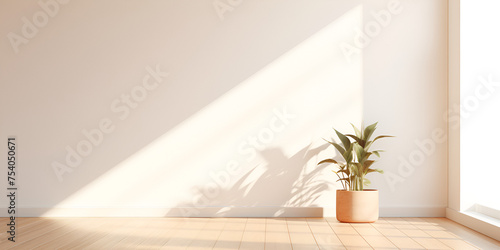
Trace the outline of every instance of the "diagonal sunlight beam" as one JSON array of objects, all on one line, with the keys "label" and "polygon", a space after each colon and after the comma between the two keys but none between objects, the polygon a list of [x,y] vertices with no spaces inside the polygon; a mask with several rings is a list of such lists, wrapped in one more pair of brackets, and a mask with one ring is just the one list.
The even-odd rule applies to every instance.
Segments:
[{"label": "diagonal sunlight beam", "polygon": [[[352,42],[356,28],[362,25],[362,6],[360,5],[347,12],[336,20],[274,61],[204,108],[76,192],[42,216],[165,216],[173,207],[200,206],[200,197],[206,188],[229,189],[243,177],[250,187],[256,183],[266,169],[283,167],[274,152],[265,150],[276,148],[286,158],[295,160],[305,169],[298,171],[307,176],[316,166],[317,160],[323,156],[306,158],[302,150],[306,148],[316,148],[324,144],[321,137],[330,138],[332,125],[342,130],[349,122],[360,123],[362,119],[362,54],[354,55],[349,63],[338,46],[343,42]],[[205,206],[225,207],[238,205],[249,206],[258,201],[243,199],[246,193],[237,193],[242,198],[229,204],[225,197],[211,197]],[[221,173],[226,172],[229,166],[239,173],[229,175],[227,183],[219,184]],[[319,206],[334,206],[333,199],[318,198],[313,204]],[[324,169],[317,179],[331,182],[330,169]],[[295,205],[296,197],[288,197],[285,205]],[[264,140],[258,138],[262,131],[271,132]],[[279,189],[279,183],[263,183],[260,188],[274,185]],[[251,144],[252,137],[257,138],[258,147]],[[272,130],[278,123],[280,130]],[[332,150],[328,149],[327,156],[331,156]]]}]

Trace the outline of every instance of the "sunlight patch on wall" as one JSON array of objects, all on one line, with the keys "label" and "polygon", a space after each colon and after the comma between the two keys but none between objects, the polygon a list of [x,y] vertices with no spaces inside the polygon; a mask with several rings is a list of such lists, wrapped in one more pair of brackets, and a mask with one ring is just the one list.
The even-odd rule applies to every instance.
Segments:
[{"label": "sunlight patch on wall", "polygon": [[[339,47],[340,43],[351,42],[355,35],[355,28],[362,26],[362,5],[354,8],[253,75],[151,143],[72,195],[44,214],[44,216],[83,216],[79,214],[63,213],[61,209],[72,208],[98,208],[85,216],[109,215],[114,211],[121,216],[133,216],[128,212],[120,213],[120,209],[127,208],[139,209],[148,207],[149,215],[161,216],[169,213],[171,207],[224,207],[239,206],[334,206],[334,189],[326,183],[334,183],[334,177],[329,168],[316,168],[318,159],[330,156],[334,153],[333,149],[327,148],[322,138],[330,138],[333,126],[341,130],[348,130],[349,122],[360,123],[362,118],[362,54],[353,55],[349,63]],[[323,192],[331,192],[332,195],[320,196]]]}]

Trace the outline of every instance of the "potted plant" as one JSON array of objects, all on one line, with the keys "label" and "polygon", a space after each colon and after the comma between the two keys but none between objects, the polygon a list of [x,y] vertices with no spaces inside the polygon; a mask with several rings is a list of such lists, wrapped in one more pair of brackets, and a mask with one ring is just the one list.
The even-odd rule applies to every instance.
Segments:
[{"label": "potted plant", "polygon": [[371,142],[370,140],[376,128],[377,122],[359,130],[356,126],[351,124],[355,133],[345,135],[334,129],[336,134],[340,140],[341,144],[326,140],[329,143],[335,147],[342,157],[345,162],[340,162],[332,158],[321,161],[317,164],[330,163],[336,164],[339,168],[337,171],[332,170],[338,177],[338,179],[342,184],[343,189],[337,190],[336,197],[336,213],[337,219],[341,222],[375,222],[378,218],[379,214],[378,197],[378,190],[363,188],[371,183],[366,177],[367,174],[374,172],[384,173],[379,169],[373,169],[372,166],[375,161],[369,158],[373,155],[380,157],[381,150],[369,151],[375,141],[387,137],[393,137],[388,135],[377,136]]}]

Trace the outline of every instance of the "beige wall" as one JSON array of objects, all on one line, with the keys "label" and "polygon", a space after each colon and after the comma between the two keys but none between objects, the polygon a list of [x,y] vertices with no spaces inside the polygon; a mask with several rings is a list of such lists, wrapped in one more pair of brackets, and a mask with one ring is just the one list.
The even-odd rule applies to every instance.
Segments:
[{"label": "beige wall", "polygon": [[[379,132],[398,136],[378,145],[387,151],[378,164],[387,174],[372,177],[372,186],[381,190],[380,205],[384,216],[444,215],[446,204],[446,143],[432,139],[432,134],[447,130],[443,115],[446,111],[447,56],[446,1],[244,1],[63,1],[0,1],[0,34],[5,34],[0,43],[0,91],[1,137],[16,136],[18,143],[18,176],[20,216],[172,216],[176,215],[203,216],[302,216],[333,215],[336,185],[331,166],[315,167],[318,161],[335,153],[321,138],[333,136],[331,126],[348,133],[350,122],[357,124],[379,121]],[[0,202],[6,205],[6,197],[0,197]],[[403,165],[406,158],[410,165]]]}]

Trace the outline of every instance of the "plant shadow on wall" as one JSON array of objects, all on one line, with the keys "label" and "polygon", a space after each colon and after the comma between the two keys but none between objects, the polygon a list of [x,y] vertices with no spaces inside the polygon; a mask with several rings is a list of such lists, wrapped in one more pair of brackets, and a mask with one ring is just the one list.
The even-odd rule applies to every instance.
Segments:
[{"label": "plant shadow on wall", "polygon": [[[259,151],[264,163],[256,165],[235,180],[223,180],[231,183],[227,185],[217,185],[217,190],[208,190],[203,187],[197,187],[192,201],[181,203],[177,207],[184,209],[183,216],[209,216],[224,217],[241,216],[241,211],[235,211],[242,207],[266,208],[265,215],[272,211],[274,216],[290,216],[293,212],[287,213],[289,209],[304,207],[315,207],[315,201],[325,192],[331,189],[332,183],[317,179],[326,166],[313,167],[308,171],[307,164],[322,151],[328,148],[328,143],[314,148],[310,144],[288,158],[280,148],[270,148]],[[174,211],[169,211],[165,216],[179,215]],[[228,205],[224,207],[217,206],[220,204]],[[205,212],[206,207],[211,210]],[[317,209],[322,213],[322,208]]]}]

